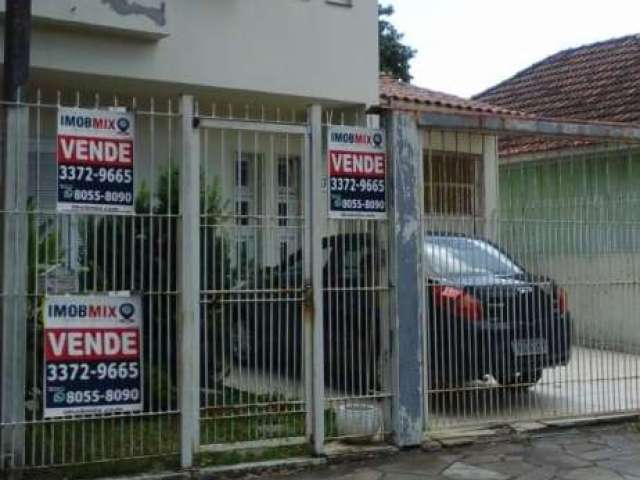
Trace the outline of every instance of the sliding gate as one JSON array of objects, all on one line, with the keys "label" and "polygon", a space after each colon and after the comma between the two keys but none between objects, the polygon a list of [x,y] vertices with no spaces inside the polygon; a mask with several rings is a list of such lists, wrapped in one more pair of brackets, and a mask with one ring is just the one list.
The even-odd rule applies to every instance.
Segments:
[{"label": "sliding gate", "polygon": [[[424,165],[423,258],[425,300],[425,395],[427,428],[429,432],[518,422],[631,413],[640,410],[640,338],[637,333],[639,324],[640,232],[633,181],[638,172],[639,146],[633,143],[618,143],[611,139],[502,138],[478,133],[430,130],[425,133]],[[500,171],[485,171],[500,154]]]}]

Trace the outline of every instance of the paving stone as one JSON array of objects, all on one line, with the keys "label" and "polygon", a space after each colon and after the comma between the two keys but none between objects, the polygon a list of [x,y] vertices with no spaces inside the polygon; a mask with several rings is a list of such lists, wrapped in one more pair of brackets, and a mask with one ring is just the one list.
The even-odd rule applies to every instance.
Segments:
[{"label": "paving stone", "polygon": [[518,476],[516,480],[550,480],[554,477],[557,470],[555,467],[549,466],[545,466],[543,467],[538,467],[530,471],[523,475]]},{"label": "paving stone", "polygon": [[550,465],[558,468],[573,469],[592,466],[592,462],[586,461],[555,448],[535,448],[528,452],[525,458],[530,463],[541,466],[545,466]]},{"label": "paving stone", "polygon": [[575,469],[561,478],[568,480],[621,480],[624,478],[616,472],[598,467],[585,468]]},{"label": "paving stone", "polygon": [[456,462],[448,468],[442,473],[443,477],[453,480],[507,480],[510,476],[498,472],[460,462]]},{"label": "paving stone", "polygon": [[585,452],[578,454],[580,458],[591,461],[604,460],[608,460],[618,456],[624,455],[624,453],[618,450],[614,450],[608,447],[602,447],[599,449]]},{"label": "paving stone", "polygon": [[635,475],[640,475],[640,456],[636,455],[626,455],[603,461],[596,461],[597,465],[603,468],[613,470],[622,474]]},{"label": "paving stone", "polygon": [[[502,473],[510,477],[522,475],[532,471],[536,469],[537,467],[521,460],[516,460],[512,461],[505,461],[482,465],[484,466],[482,467],[492,471]],[[465,458],[465,462],[467,461]]]},{"label": "paving stone", "polygon": [[421,453],[419,454],[402,455],[393,462],[379,466],[378,470],[386,473],[395,472],[401,473],[437,475],[461,457],[457,455],[450,455],[446,454],[442,455],[428,454]]},{"label": "paving stone", "polygon": [[368,468],[363,468],[343,475],[331,477],[337,480],[377,480],[381,479],[384,474],[380,471]]},{"label": "paving stone", "polygon": [[581,454],[585,452],[590,452],[602,449],[603,445],[599,444],[595,444],[585,440],[578,442],[565,444],[563,445],[565,450],[570,453],[582,456]]},{"label": "paving stone", "polygon": [[483,453],[470,455],[468,456],[464,456],[464,462],[470,464],[475,465],[479,465],[491,463],[495,463],[503,459],[503,457],[500,453],[495,452],[491,453]]}]

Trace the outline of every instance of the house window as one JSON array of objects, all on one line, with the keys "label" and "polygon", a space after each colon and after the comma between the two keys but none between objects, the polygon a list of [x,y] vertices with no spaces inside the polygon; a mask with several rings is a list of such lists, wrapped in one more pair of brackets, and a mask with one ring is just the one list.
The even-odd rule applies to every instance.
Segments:
[{"label": "house window", "polygon": [[247,158],[241,158],[236,161],[236,168],[235,183],[236,187],[249,187],[249,162]]},{"label": "house window", "polygon": [[246,278],[247,270],[249,261],[248,250],[248,241],[245,239],[241,239],[236,242],[237,248],[237,266],[240,270],[240,278]]},{"label": "house window", "polygon": [[241,200],[236,202],[236,224],[245,226],[249,224],[249,217],[248,219],[249,211],[249,202],[245,200]]},{"label": "house window", "polygon": [[288,257],[288,242],[286,241],[281,241],[280,244],[280,262],[281,264],[285,264]]},{"label": "house window", "polygon": [[287,224],[288,206],[286,202],[279,202],[278,205],[278,225],[283,227],[288,225]]},{"label": "house window", "polygon": [[481,213],[481,195],[480,176],[481,156],[472,154],[441,152],[430,151],[425,153],[424,162],[424,177],[425,189],[424,210],[426,215],[476,216]]},{"label": "house window", "polygon": [[289,184],[288,173],[288,167],[286,159],[282,158],[278,160],[278,187],[282,188],[286,188]]},{"label": "house window", "polygon": [[278,158],[277,175],[278,188],[291,190],[296,190],[298,182],[298,174],[300,162],[300,157],[282,157]]}]

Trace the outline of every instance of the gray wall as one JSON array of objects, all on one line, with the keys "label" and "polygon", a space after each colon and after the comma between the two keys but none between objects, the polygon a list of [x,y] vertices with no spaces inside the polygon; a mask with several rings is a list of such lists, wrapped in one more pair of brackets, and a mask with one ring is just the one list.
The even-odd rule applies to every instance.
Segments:
[{"label": "gray wall", "polygon": [[[139,0],[133,2],[149,8],[136,12],[116,7],[133,3],[107,0],[33,0],[34,24],[32,62],[37,72],[61,71],[113,79],[149,80],[169,85],[177,89],[187,86],[261,92],[353,104],[372,104],[378,102],[377,4],[376,0],[356,0],[351,7],[318,0],[166,0],[166,12],[158,10],[161,0]],[[0,12],[4,7],[5,0],[0,0]]]}]

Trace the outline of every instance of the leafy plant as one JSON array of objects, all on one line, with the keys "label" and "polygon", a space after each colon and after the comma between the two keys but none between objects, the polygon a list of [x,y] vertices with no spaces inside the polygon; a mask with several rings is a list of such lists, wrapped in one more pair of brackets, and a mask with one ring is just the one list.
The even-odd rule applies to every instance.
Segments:
[{"label": "leafy plant", "polygon": [[395,78],[407,82],[411,81],[412,77],[410,73],[410,62],[416,54],[416,50],[402,43],[403,36],[387,18],[393,15],[394,11],[392,6],[386,6],[379,5],[378,9],[379,21],[379,40],[380,72],[392,75]]},{"label": "leafy plant", "polygon": [[[86,246],[83,261],[88,271],[81,277],[81,290],[101,292],[116,291],[130,291],[141,296],[143,305],[143,323],[145,382],[145,390],[153,393],[145,399],[156,409],[169,410],[177,408],[177,343],[179,315],[179,241],[189,242],[189,238],[180,239],[180,173],[177,166],[171,165],[160,172],[155,192],[151,192],[146,184],[141,185],[135,201],[135,216],[90,217],[83,227]],[[228,243],[219,228],[223,207],[217,184],[206,185],[202,179],[200,191],[201,210],[201,245],[205,245],[204,238],[215,237],[211,251],[202,252],[201,273],[201,289],[206,290],[219,290],[230,284],[231,278],[222,272],[231,272]],[[215,321],[215,315],[202,315],[210,322]]]}]

